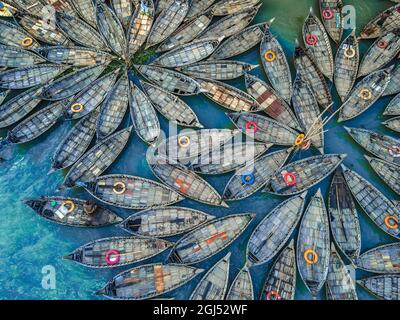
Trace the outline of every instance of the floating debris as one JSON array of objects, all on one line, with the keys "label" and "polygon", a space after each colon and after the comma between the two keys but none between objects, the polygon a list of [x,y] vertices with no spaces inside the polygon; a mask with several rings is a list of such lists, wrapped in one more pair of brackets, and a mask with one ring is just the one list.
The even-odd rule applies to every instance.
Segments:
[{"label": "floating debris", "polygon": [[79,17],[95,28],[97,27],[96,23],[96,19],[95,8],[92,0],[73,0],[75,1],[71,1],[71,4],[77,13],[78,13]]},{"label": "floating debris", "polygon": [[239,272],[233,281],[231,286],[226,296],[226,300],[241,300],[243,301],[254,300],[254,292],[251,275],[249,269],[245,265]]},{"label": "floating debris", "polygon": [[400,115],[400,94],[398,94],[392,99],[386,108],[383,114],[383,115],[388,116],[395,116]]},{"label": "floating debris", "polygon": [[324,201],[319,189],[316,194],[312,197],[306,210],[300,226],[297,244],[297,263],[300,275],[305,284],[313,296],[315,297],[321,289],[327,278],[330,256],[329,222]]},{"label": "floating debris", "polygon": [[342,15],[343,2],[340,0],[319,0],[320,10],[322,21],[324,25],[327,32],[334,42],[339,43],[343,33],[343,13]]},{"label": "floating debris", "polygon": [[177,235],[188,232],[210,220],[214,219],[215,217],[194,209],[179,207],[167,207],[161,208],[151,209],[135,213],[122,222],[120,226],[125,230],[136,235],[150,237],[168,237]]},{"label": "floating debris", "polygon": [[88,267],[97,268],[110,268],[123,266],[143,261],[153,257],[163,252],[173,245],[173,243],[160,239],[139,237],[108,237],[90,242],[80,247],[64,257],[64,259],[71,260]]},{"label": "floating debris", "polygon": [[34,210],[38,214],[49,221],[68,226],[77,227],[102,227],[122,222],[122,218],[117,215],[113,212],[90,201],[73,198],[60,197],[56,197],[44,197],[33,199],[25,199],[23,202]]},{"label": "floating debris", "polygon": [[230,259],[231,253],[229,252],[226,256],[219,261],[212,267],[209,270],[205,275],[198,283],[196,287],[190,296],[189,300],[223,300],[225,296],[227,290],[229,275],[230,263]]},{"label": "floating debris", "polygon": [[192,264],[200,262],[216,254],[228,246],[239,237],[248,226],[254,217],[253,214],[245,213],[247,214],[240,214],[230,215],[209,221],[193,231],[192,231],[179,240],[175,245],[169,259],[171,261],[176,261],[183,264]]},{"label": "floating debris", "polygon": [[288,241],[299,222],[302,215],[305,203],[306,192],[302,194],[291,198],[280,204],[276,207],[260,222],[251,235],[247,247],[247,257],[250,263],[256,265],[262,264],[268,262],[276,256]]},{"label": "floating debris", "polygon": [[139,177],[124,175],[106,175],[88,182],[84,186],[89,193],[97,199],[107,204],[122,208],[131,209],[144,209],[164,206],[173,204],[184,199],[171,189],[157,182]]},{"label": "floating debris", "polygon": [[19,68],[31,66],[45,62],[45,60],[36,54],[30,51],[21,49],[15,46],[8,46],[0,44],[0,66],[10,68]]},{"label": "floating debris", "polygon": [[379,276],[374,276],[362,279],[357,281],[358,284],[380,299],[389,300],[400,300],[400,289],[399,285],[400,281],[400,275],[383,275]]},{"label": "floating debris", "polygon": [[360,34],[360,39],[370,39],[377,38],[384,34],[394,30],[400,27],[400,4],[394,6],[387,9],[369,22],[363,29]]},{"label": "floating debris", "polygon": [[360,257],[355,261],[358,268],[371,272],[378,273],[400,273],[400,243],[391,243],[374,248],[360,255]]},{"label": "floating debris", "polygon": [[396,118],[389,119],[382,123],[384,125],[390,129],[397,132],[400,132],[400,117],[394,117]]}]

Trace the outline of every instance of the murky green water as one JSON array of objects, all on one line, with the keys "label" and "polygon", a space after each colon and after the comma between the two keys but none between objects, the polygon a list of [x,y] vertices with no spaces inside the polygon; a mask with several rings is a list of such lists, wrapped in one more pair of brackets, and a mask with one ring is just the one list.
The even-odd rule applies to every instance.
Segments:
[{"label": "murky green water", "polygon": [[[46,176],[50,166],[50,158],[62,138],[72,126],[72,123],[66,122],[58,124],[58,127],[31,143],[15,148],[12,160],[0,165],[0,295],[0,299],[99,299],[92,294],[102,286],[113,276],[127,268],[118,268],[110,271],[88,269],[70,262],[61,260],[62,256],[85,243],[101,237],[124,234],[117,228],[112,227],[95,230],[81,230],[55,225],[41,219],[21,203],[21,199],[45,195],[53,195],[57,186],[62,182],[65,172]],[[249,236],[255,226],[282,198],[259,193],[246,200],[232,204],[229,209],[216,208],[202,205],[187,199],[179,205],[201,209],[217,216],[249,211],[257,213],[256,218],[245,233],[231,246],[219,254],[199,265],[199,267],[208,268],[231,249],[232,253],[231,281],[245,261],[244,249]],[[294,39],[301,36],[301,26],[312,3],[317,12],[317,0],[265,0],[255,22],[262,22],[276,16],[272,29],[282,43],[292,64],[293,47]],[[355,144],[345,132],[342,126],[333,122],[328,125],[329,130],[326,135],[326,153],[348,153],[345,164],[364,176],[391,198],[396,197],[371,170],[362,155],[366,152]],[[143,157],[147,147],[136,135],[132,135],[129,145],[113,166],[106,173],[126,173],[154,179]],[[220,128],[231,127],[229,120],[224,114],[224,110],[202,96],[185,99],[196,112],[201,122],[208,128]],[[345,125],[372,129],[395,136],[381,125],[383,108],[390,99],[386,98],[376,103],[369,111]],[[345,4],[354,5],[357,11],[357,24],[358,30],[381,10],[392,5],[391,1],[367,0],[344,0]],[[362,236],[362,251],[394,240],[379,231],[360,209]],[[56,273],[56,290],[47,290],[42,288],[42,269],[46,266],[54,266]],[[266,264],[252,269],[253,282],[258,296],[270,265]],[[181,299],[188,298],[198,279],[167,295]],[[230,175],[206,178],[221,193]],[[298,276],[296,299],[310,299],[311,297]],[[261,63],[258,56],[258,50],[255,49],[237,58],[253,63]],[[78,189],[66,194],[87,198],[88,194]],[[361,289],[357,288],[360,299],[371,299],[371,296]],[[329,180],[319,185],[326,196]],[[293,160],[310,155],[309,151],[297,154]],[[230,82],[243,89],[243,79]],[[123,216],[131,215],[130,211],[116,209]],[[265,79],[263,71],[259,69],[252,72]],[[157,257],[152,261],[164,261],[166,254]],[[167,130],[167,122],[160,118],[163,130]],[[362,50],[366,49],[371,42],[362,42]],[[357,279],[368,274],[357,271]],[[324,291],[319,298],[324,299]],[[0,134],[5,136],[4,129]]]}]

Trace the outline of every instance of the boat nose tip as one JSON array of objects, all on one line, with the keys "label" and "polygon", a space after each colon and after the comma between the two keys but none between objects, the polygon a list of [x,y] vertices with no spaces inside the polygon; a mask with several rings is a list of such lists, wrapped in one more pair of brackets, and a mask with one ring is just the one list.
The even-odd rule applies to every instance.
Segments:
[{"label": "boat nose tip", "polygon": [[100,296],[104,296],[106,293],[106,288],[103,288],[95,292],[95,295]]},{"label": "boat nose tip", "polygon": [[74,254],[72,253],[67,255],[66,255],[62,257],[62,259],[67,260],[74,260]]}]

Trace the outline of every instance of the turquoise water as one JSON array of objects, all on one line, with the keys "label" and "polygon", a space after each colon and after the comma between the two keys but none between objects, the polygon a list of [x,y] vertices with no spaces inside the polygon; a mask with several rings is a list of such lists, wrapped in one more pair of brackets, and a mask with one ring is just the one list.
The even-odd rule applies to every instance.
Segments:
[{"label": "turquoise water", "polygon": [[[56,187],[62,182],[65,172],[59,172],[47,177],[50,166],[50,157],[54,152],[59,142],[72,126],[71,122],[65,122],[33,142],[14,148],[11,160],[0,164],[0,284],[0,299],[101,299],[93,294],[111,278],[129,267],[106,270],[92,270],[60,258],[83,244],[102,237],[125,234],[115,227],[93,230],[82,230],[55,225],[43,220],[22,204],[21,199],[46,195],[54,195]],[[230,209],[209,207],[187,199],[178,205],[196,208],[217,216],[243,212],[255,212],[257,216],[245,233],[231,246],[198,266],[207,269],[229,251],[233,251],[230,282],[245,262],[245,247],[250,234],[258,222],[283,199],[279,197],[258,193],[248,199],[230,205]],[[301,27],[310,5],[318,3],[313,0],[265,0],[255,22],[262,22],[276,16],[272,29],[282,43],[292,65],[293,45],[295,37],[300,37]],[[347,153],[349,157],[343,162],[366,178],[392,199],[396,197],[371,170],[363,156],[365,151],[353,142],[341,126],[334,121],[327,126],[325,153]],[[126,173],[154,179],[143,157],[147,147],[136,135],[132,135],[129,145],[115,163],[106,173]],[[208,128],[223,128],[232,127],[222,109],[202,96],[185,99],[193,108],[202,123]],[[368,111],[354,120],[346,122],[346,126],[363,127],[396,136],[380,124],[383,120],[381,114],[390,97],[380,100]],[[395,241],[377,228],[358,207],[361,222],[362,236],[362,252],[376,246]],[[389,1],[367,0],[346,0],[346,4],[354,5],[357,11],[357,22],[358,30],[379,12],[393,4]],[[266,264],[251,269],[256,295],[258,297],[270,265]],[[52,290],[42,289],[42,268],[49,265],[54,267],[56,272],[56,288]],[[178,299],[188,298],[198,279],[166,295]],[[230,175],[206,178],[221,194]],[[296,299],[311,299],[310,295],[298,275]],[[244,61],[261,64],[258,54],[259,50],[255,49],[237,58]],[[63,193],[83,198],[90,198],[83,190],[78,189]],[[374,299],[359,286],[357,290],[360,299]],[[327,195],[329,178],[318,186]],[[315,151],[297,153],[293,160],[308,156]],[[126,218],[134,211],[113,209]],[[244,89],[243,78],[230,83]],[[167,253],[150,260],[152,262],[165,260]],[[262,69],[257,69],[252,72],[265,79]],[[167,131],[168,126],[166,121],[160,117],[162,128]],[[369,274],[357,269],[357,279]],[[363,52],[371,43],[363,41],[362,46]],[[324,300],[325,296],[322,291],[319,298]],[[3,130],[0,135],[3,136],[7,133]],[[308,193],[316,192],[316,187]]]}]

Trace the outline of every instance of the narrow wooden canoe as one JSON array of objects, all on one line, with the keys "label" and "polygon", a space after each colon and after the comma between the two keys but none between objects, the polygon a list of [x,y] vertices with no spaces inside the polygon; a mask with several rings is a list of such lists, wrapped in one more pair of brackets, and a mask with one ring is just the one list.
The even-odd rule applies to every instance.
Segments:
[{"label": "narrow wooden canoe", "polygon": [[363,29],[360,34],[360,39],[370,39],[377,38],[382,35],[386,33],[394,30],[400,27],[400,4],[399,4],[385,10],[376,17],[369,22]]},{"label": "narrow wooden canoe", "polygon": [[358,75],[360,77],[367,75],[383,67],[396,57],[400,51],[400,29],[398,29],[385,34],[374,42],[365,54],[360,64]]},{"label": "narrow wooden canoe", "polygon": [[14,16],[18,11],[18,9],[9,4],[2,2],[0,6],[1,6],[0,15],[0,17],[4,17],[9,18]]},{"label": "narrow wooden canoe", "polygon": [[255,6],[261,2],[258,0],[222,0],[215,4],[212,8],[213,12],[215,16],[222,16],[234,14],[246,10]]},{"label": "narrow wooden canoe", "polygon": [[76,14],[76,12],[74,11],[71,3],[66,1],[60,0],[43,0],[42,2],[45,4],[52,6],[56,12],[60,12],[69,14],[70,15],[75,16]]},{"label": "narrow wooden canoe", "polygon": [[322,181],[326,178],[342,163],[346,156],[345,154],[328,154],[326,155],[314,156],[290,163],[276,171],[270,182],[270,186],[266,187],[266,191],[272,193],[279,195],[292,195],[301,193]]},{"label": "narrow wooden canoe", "polygon": [[45,59],[34,53],[30,51],[19,48],[20,47],[12,46],[0,45],[0,66],[8,68],[19,68],[26,67],[34,65],[45,62]]},{"label": "narrow wooden canoe", "polygon": [[355,284],[348,269],[344,263],[340,256],[336,251],[334,246],[332,243],[329,265],[329,269],[326,281],[326,285],[327,295],[329,298],[329,300],[358,300]]},{"label": "narrow wooden canoe", "polygon": [[388,116],[393,116],[400,115],[400,94],[398,94],[392,99],[386,108],[383,114],[383,115]]},{"label": "narrow wooden canoe", "polygon": [[4,20],[0,20],[0,28],[2,31],[2,36],[0,39],[0,43],[5,45],[14,46],[18,47],[22,49],[36,49],[40,47],[39,42],[35,39],[27,32],[22,28],[12,23],[8,22]]},{"label": "narrow wooden canoe", "polygon": [[206,223],[192,231],[179,240],[175,245],[169,259],[171,261],[176,261],[182,264],[192,264],[200,262],[218,253],[227,247],[241,235],[248,226],[254,217],[253,214],[246,213],[242,214],[229,215],[216,219],[212,220]]},{"label": "narrow wooden canoe", "polygon": [[96,130],[96,124],[99,113],[98,109],[93,111],[79,121],[69,132],[61,142],[52,157],[52,165],[50,173],[57,170],[66,168],[73,165],[85,152],[88,148],[95,134]]},{"label": "narrow wooden canoe", "polygon": [[128,27],[130,23],[132,15],[133,15],[135,10],[135,6],[138,4],[139,0],[110,0],[113,9],[121,24],[124,27],[125,31]]},{"label": "narrow wooden canoe", "polygon": [[349,188],[347,185],[341,169],[337,168],[333,177],[329,192],[328,209],[331,229],[334,240],[342,252],[352,261],[353,261],[359,256],[361,248],[361,233],[359,220],[357,210]]},{"label": "narrow wooden canoe", "polygon": [[384,92],[382,95],[383,96],[393,95],[396,94],[400,93],[400,89],[398,85],[398,84],[400,81],[400,64],[399,64],[393,68],[391,72],[391,75],[389,83]]},{"label": "narrow wooden canoe", "polygon": [[251,274],[247,266],[244,266],[239,272],[236,276],[232,283],[230,288],[227,293],[226,300],[244,300],[242,301],[254,300],[254,292]]},{"label": "narrow wooden canoe", "polygon": [[85,184],[85,189],[93,196],[100,201],[109,205],[129,209],[142,209],[155,208],[173,204],[184,199],[171,189],[157,182],[139,177],[125,175],[115,174],[113,175],[107,175],[99,177]]},{"label": "narrow wooden canoe", "polygon": [[365,179],[353,171],[343,166],[344,177],[354,197],[362,209],[379,228],[388,234],[400,240],[400,228],[398,223],[398,213],[399,209],[375,187]]},{"label": "narrow wooden canoe", "polygon": [[102,227],[122,222],[122,218],[113,212],[90,201],[73,198],[60,197],[56,196],[57,197],[44,197],[32,199],[27,199],[23,201],[26,205],[33,209],[37,214],[49,221],[68,226],[77,227]]},{"label": "narrow wooden canoe", "polygon": [[313,296],[316,296],[323,286],[327,278],[330,255],[330,247],[329,224],[325,204],[319,189],[316,194],[312,197],[306,210],[300,226],[297,244],[297,263],[300,275],[305,284]]},{"label": "narrow wooden canoe", "polygon": [[384,125],[390,129],[397,132],[400,132],[400,117],[397,117],[390,119],[382,123]]},{"label": "narrow wooden canoe", "polygon": [[400,244],[398,242],[394,243],[388,244],[376,247],[360,255],[360,257],[355,261],[358,268],[371,272],[383,274],[394,273],[400,273]]},{"label": "narrow wooden canoe", "polygon": [[100,114],[97,123],[96,128],[97,140],[102,140],[109,136],[110,134],[114,133],[122,122],[128,108],[129,100],[129,85],[128,76],[125,71],[120,78],[115,84],[109,91],[106,96],[104,101],[100,107]]},{"label": "narrow wooden canoe", "polygon": [[263,156],[257,159],[252,163],[249,164],[235,173],[228,182],[223,193],[223,199],[229,201],[240,200],[250,196],[265,186],[269,181],[271,179],[274,172],[284,165],[291,151],[281,150]]},{"label": "narrow wooden canoe", "polygon": [[192,0],[187,14],[185,18],[185,19],[189,20],[193,18],[197,17],[208,10],[212,5],[212,4],[216,2],[216,0]]},{"label": "narrow wooden canoe", "polygon": [[43,10],[45,9],[45,5],[44,1],[30,0],[14,0],[10,1],[10,0],[6,2],[8,2],[11,4],[21,12],[24,13],[29,13],[38,17],[42,15],[43,15]]},{"label": "narrow wooden canoe", "polygon": [[293,146],[296,139],[299,133],[292,129],[274,120],[258,114],[252,113],[243,113],[229,113],[227,115],[239,130],[246,135],[256,140],[272,144],[278,145]]},{"label": "narrow wooden canoe", "polygon": [[97,295],[102,295],[114,300],[143,300],[153,298],[165,293],[169,292],[185,284],[204,271],[203,269],[197,269],[193,267],[173,264],[168,264],[166,265],[159,263],[142,265],[121,273],[113,278],[104,288],[96,292]]},{"label": "narrow wooden canoe", "polygon": [[296,260],[295,255],[294,240],[292,239],[288,246],[283,249],[272,266],[268,274],[261,293],[261,300],[294,300],[296,287]]},{"label": "narrow wooden canoe", "polygon": [[327,32],[334,42],[339,43],[341,39],[343,32],[343,13],[342,15],[343,2],[340,0],[319,0],[319,4],[322,21],[324,25]]},{"label": "narrow wooden canoe", "polygon": [[63,257],[65,259],[74,261],[79,264],[87,267],[96,268],[113,268],[127,265],[143,261],[154,257],[171,247],[173,243],[164,240],[144,237],[134,237],[112,237],[99,239],[88,243],[78,248],[71,253]]},{"label": "narrow wooden canoe", "polygon": [[251,235],[247,247],[247,258],[252,265],[257,265],[265,263],[269,261],[275,257],[285,245],[299,222],[301,218],[305,204],[306,192],[302,194],[291,198],[280,204],[276,207],[260,222]]},{"label": "narrow wooden canoe", "polygon": [[223,300],[225,296],[227,289],[229,276],[230,262],[230,258],[231,254],[230,252],[214,265],[205,275],[198,283],[196,287],[190,296],[189,300]]},{"label": "narrow wooden canoe", "polygon": [[382,180],[395,192],[400,195],[400,185],[398,182],[400,179],[400,174],[398,166],[383,160],[376,158],[370,157],[365,155],[365,157],[373,169]]},{"label": "narrow wooden canoe", "polygon": [[398,166],[400,165],[400,140],[368,130],[357,128],[349,128],[345,127],[345,128],[352,138],[365,149],[369,152],[381,159],[389,162]]},{"label": "narrow wooden canoe", "polygon": [[0,107],[5,100],[11,91],[12,90],[2,90],[0,93]]},{"label": "narrow wooden canoe", "polygon": [[123,150],[129,139],[132,130],[132,126],[115,133],[96,145],[91,149],[74,164],[65,178],[61,188],[72,188],[77,186],[80,184],[88,182],[93,180],[104,172],[116,159]]},{"label": "narrow wooden canoe", "polygon": [[333,55],[329,37],[322,23],[316,16],[313,12],[312,8],[310,8],[310,12],[304,23],[303,28],[303,39],[307,49],[309,53],[320,70],[326,77],[332,81],[333,77],[334,67],[333,59]]},{"label": "narrow wooden canoe", "polygon": [[181,207],[175,207],[169,206],[169,207],[150,209],[138,212],[130,216],[119,225],[126,231],[136,235],[148,237],[168,237],[177,235],[188,232],[196,228],[210,220],[214,219],[215,217],[200,211],[194,209]]},{"label": "narrow wooden canoe", "polygon": [[400,300],[400,275],[382,275],[378,276],[374,276],[362,279],[357,281],[358,284],[368,291],[373,294],[377,297],[381,299],[388,300],[393,300],[397,301]]},{"label": "narrow wooden canoe", "polygon": [[81,19],[82,19],[93,27],[96,28],[96,19],[95,8],[92,0],[73,0],[75,1],[71,1],[71,4]]}]

